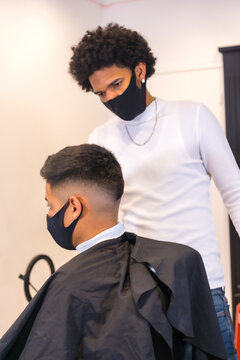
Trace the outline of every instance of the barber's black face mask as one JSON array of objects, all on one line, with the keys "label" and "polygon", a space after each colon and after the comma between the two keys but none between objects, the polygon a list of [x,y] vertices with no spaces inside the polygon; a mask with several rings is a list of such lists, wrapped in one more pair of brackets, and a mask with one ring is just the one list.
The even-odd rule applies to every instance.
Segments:
[{"label": "barber's black face mask", "polygon": [[138,115],[144,111],[146,107],[146,83],[141,84],[141,88],[137,87],[136,80],[135,72],[133,70],[131,80],[128,87],[124,92],[124,93],[117,97],[113,99],[103,103],[105,106],[122,119],[127,121],[132,120]]},{"label": "barber's black face mask", "polygon": [[77,219],[74,220],[68,227],[64,227],[63,220],[65,211],[69,203],[69,199],[62,208],[52,217],[50,218],[47,214],[47,226],[48,230],[57,244],[66,249],[71,250],[75,250],[72,243],[72,235],[75,227],[82,213],[83,207],[82,205],[81,212]]}]

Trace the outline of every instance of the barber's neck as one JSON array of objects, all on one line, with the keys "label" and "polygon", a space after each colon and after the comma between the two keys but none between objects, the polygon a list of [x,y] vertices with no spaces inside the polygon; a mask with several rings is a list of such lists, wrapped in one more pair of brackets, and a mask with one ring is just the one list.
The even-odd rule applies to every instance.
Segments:
[{"label": "barber's neck", "polygon": [[148,90],[146,90],[146,106],[150,105],[155,99],[155,97],[154,97],[150,94]]}]

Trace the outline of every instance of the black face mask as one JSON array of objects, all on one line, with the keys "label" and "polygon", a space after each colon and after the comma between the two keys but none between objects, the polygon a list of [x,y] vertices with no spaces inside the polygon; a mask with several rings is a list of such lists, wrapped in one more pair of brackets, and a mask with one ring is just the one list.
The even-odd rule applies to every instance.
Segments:
[{"label": "black face mask", "polygon": [[122,119],[126,121],[133,120],[136,116],[140,114],[145,110],[146,106],[146,83],[142,84],[141,88],[137,87],[136,80],[135,72],[133,70],[131,80],[128,87],[124,92],[124,93],[120,95],[113,99],[103,103],[105,106]]},{"label": "black face mask", "polygon": [[82,213],[83,207],[82,205],[81,210],[81,212],[77,219],[74,220],[68,227],[64,227],[63,220],[64,214],[67,207],[69,203],[69,199],[62,208],[52,217],[50,218],[47,214],[47,228],[51,235],[58,245],[66,249],[71,250],[75,250],[72,243],[72,235],[75,227]]}]

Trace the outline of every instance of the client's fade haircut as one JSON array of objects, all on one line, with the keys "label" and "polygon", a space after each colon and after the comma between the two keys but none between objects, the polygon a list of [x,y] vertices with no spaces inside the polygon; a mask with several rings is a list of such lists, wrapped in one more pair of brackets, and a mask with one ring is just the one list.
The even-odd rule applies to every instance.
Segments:
[{"label": "client's fade haircut", "polygon": [[120,164],[118,162],[113,154],[113,153],[102,147],[94,144],[83,144],[76,146],[72,146],[66,147],[55,154],[48,156],[48,157],[40,171],[41,176],[52,186],[56,186],[69,181],[78,182],[82,182],[88,184],[95,185],[109,193],[110,193],[115,200],[119,200],[123,194],[124,186],[124,182]]},{"label": "client's fade haircut", "polygon": [[110,23],[105,27],[98,26],[94,31],[87,31],[77,46],[72,47],[73,53],[70,63],[69,72],[82,88],[84,90],[89,91],[92,89],[88,78],[96,71],[108,66],[116,65],[120,67],[126,67],[133,70],[138,63],[142,62],[146,64],[146,78],[149,78],[155,71],[154,67],[156,60],[151,51],[146,40],[137,32],[126,28],[115,23]]}]

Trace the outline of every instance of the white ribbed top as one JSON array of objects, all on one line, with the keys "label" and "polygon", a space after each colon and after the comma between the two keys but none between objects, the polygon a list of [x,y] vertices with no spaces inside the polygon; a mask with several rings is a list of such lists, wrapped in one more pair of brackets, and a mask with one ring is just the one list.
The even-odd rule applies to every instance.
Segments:
[{"label": "white ribbed top", "polygon": [[89,138],[89,142],[101,145],[111,150],[116,156],[122,167],[125,183],[125,190],[121,205],[121,219],[124,223],[127,230],[142,236],[154,239],[180,243],[193,247],[201,253],[207,272],[211,288],[219,287],[224,285],[223,271],[220,261],[219,249],[211,211],[209,187],[210,183],[210,176],[212,176],[221,195],[238,233],[240,234],[240,172],[221,127],[215,117],[204,105],[191,102],[167,102],[157,98],[158,122],[154,134],[148,143],[143,146],[137,146],[130,139],[125,128],[126,123],[130,133],[137,143],[143,143],[149,136],[154,125],[155,117],[155,103],[151,103],[142,114],[129,122],[116,118],[93,130]]}]

